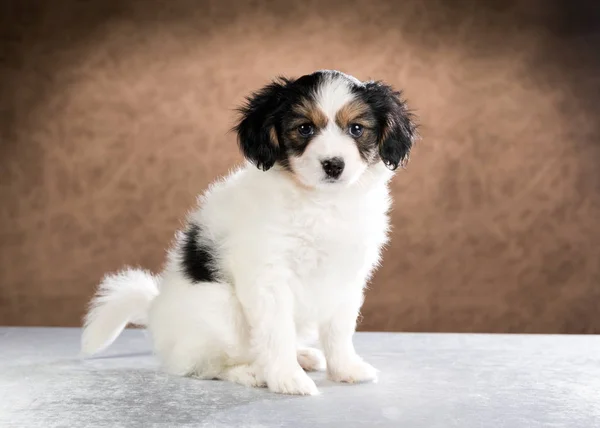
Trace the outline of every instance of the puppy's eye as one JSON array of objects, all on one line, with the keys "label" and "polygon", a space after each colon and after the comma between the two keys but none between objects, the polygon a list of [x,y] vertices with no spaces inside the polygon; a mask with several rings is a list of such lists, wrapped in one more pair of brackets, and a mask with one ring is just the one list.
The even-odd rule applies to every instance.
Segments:
[{"label": "puppy's eye", "polygon": [[357,138],[361,136],[363,134],[364,128],[362,125],[358,124],[351,124],[348,131],[352,136]]},{"label": "puppy's eye", "polygon": [[301,136],[306,137],[310,136],[315,133],[314,132],[314,128],[312,124],[303,124],[298,127],[298,131]]}]

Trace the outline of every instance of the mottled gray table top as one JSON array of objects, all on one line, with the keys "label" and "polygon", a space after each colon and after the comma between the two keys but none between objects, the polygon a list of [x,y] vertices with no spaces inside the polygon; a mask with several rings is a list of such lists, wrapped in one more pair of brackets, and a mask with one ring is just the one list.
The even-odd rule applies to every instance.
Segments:
[{"label": "mottled gray table top", "polygon": [[365,358],[381,370],[379,384],[341,385],[326,381],[324,373],[312,374],[322,394],[315,397],[276,396],[265,389],[251,389],[220,381],[207,381],[171,376],[161,372],[150,350],[150,342],[144,330],[127,330],[112,347],[96,358],[83,360],[78,357],[79,329],[0,328],[0,427],[205,427],[405,427],[409,428],[490,427],[568,427],[587,428],[600,427],[600,336],[552,336],[364,333],[356,335],[356,347]]}]

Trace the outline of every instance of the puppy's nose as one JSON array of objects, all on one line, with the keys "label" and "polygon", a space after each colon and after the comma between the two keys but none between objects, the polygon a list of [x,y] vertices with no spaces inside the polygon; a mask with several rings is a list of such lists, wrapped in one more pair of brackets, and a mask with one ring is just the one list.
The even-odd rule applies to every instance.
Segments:
[{"label": "puppy's nose", "polygon": [[334,157],[332,158],[326,159],[321,162],[323,168],[328,177],[336,179],[339,178],[343,171],[345,164],[343,159],[339,157]]}]

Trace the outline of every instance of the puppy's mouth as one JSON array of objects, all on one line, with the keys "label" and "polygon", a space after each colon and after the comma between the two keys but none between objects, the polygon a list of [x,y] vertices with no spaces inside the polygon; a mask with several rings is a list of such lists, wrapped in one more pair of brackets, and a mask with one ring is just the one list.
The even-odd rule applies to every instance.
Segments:
[{"label": "puppy's mouth", "polygon": [[326,185],[330,186],[344,184],[346,180],[340,177],[340,178],[325,177],[320,181]]}]

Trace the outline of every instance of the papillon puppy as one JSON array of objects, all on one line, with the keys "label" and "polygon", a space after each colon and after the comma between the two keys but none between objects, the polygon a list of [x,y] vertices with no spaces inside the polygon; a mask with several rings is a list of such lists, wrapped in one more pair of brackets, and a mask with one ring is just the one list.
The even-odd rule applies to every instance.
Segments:
[{"label": "papillon puppy", "polygon": [[[340,71],[319,71],[295,79],[279,78],[248,97],[235,128],[242,153],[249,162],[225,178],[212,184],[198,200],[198,207],[187,216],[185,227],[177,234],[162,272],[156,275],[139,269],[128,269],[104,277],[86,315],[82,341],[83,352],[91,355],[110,345],[129,323],[148,327],[156,353],[167,372],[204,379],[222,379],[286,394],[313,395],[319,391],[307,371],[325,369],[332,381],[352,383],[376,381],[378,371],[358,355],[352,343],[366,284],[379,262],[381,250],[387,239],[390,202],[388,183],[397,167],[406,162],[417,133],[413,118],[399,92],[379,81],[362,82]],[[307,346],[318,339],[319,349]]]}]

